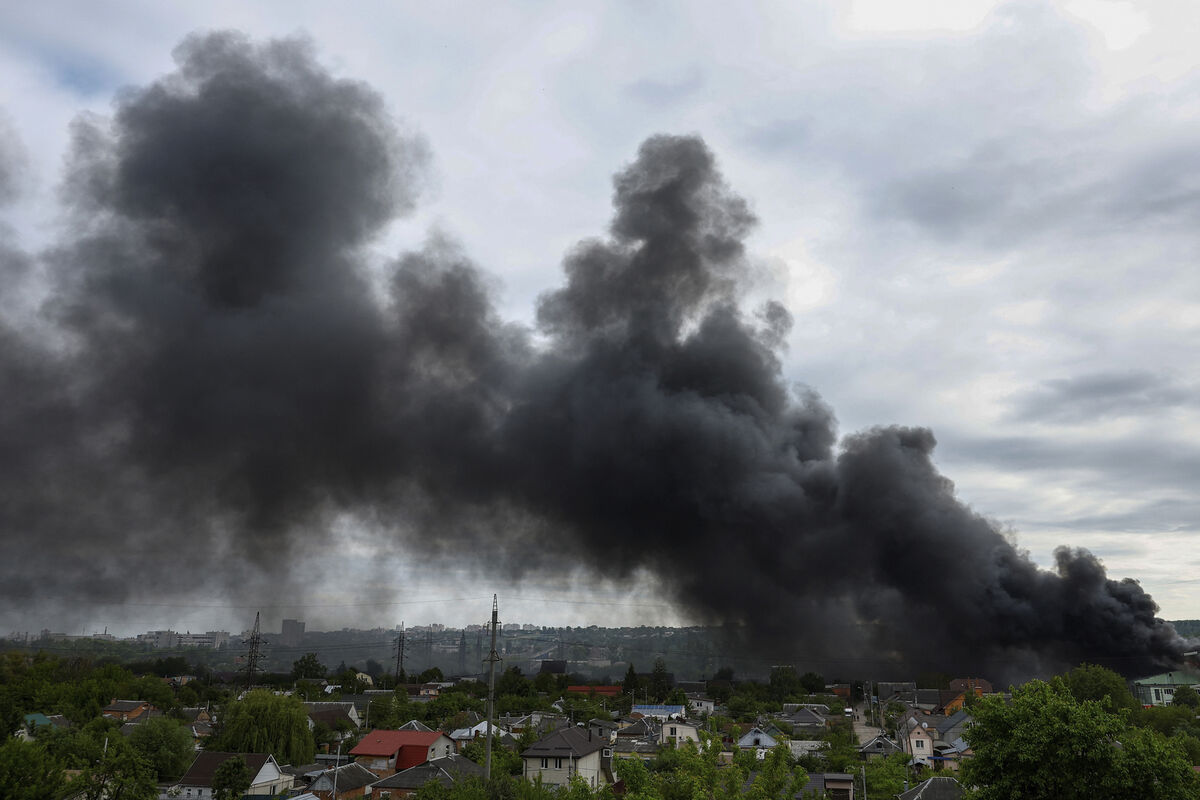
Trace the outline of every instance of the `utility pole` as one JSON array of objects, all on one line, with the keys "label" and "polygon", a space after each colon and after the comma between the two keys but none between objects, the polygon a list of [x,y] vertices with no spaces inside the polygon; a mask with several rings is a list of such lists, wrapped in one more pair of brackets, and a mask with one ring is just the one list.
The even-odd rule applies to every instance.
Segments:
[{"label": "utility pole", "polygon": [[333,771],[331,800],[337,800],[337,781],[341,755],[342,744],[339,740],[337,755]]},{"label": "utility pole", "polygon": [[242,642],[249,645],[246,668],[247,674],[247,692],[252,688],[262,655],[261,650],[262,637],[260,631],[260,612],[256,612],[256,619],[250,637]]},{"label": "utility pole", "polygon": [[497,630],[499,625],[497,597],[494,593],[492,611],[490,623],[491,641],[491,647],[490,652],[485,662],[489,664],[488,698],[487,707],[485,758],[485,779],[490,782],[491,774],[494,705],[495,701],[495,665],[501,660],[496,649]]},{"label": "utility pole", "polygon": [[403,667],[405,642],[404,623],[402,620],[399,633],[395,641],[396,651],[396,664],[394,678],[398,688],[400,681],[400,677],[404,672],[404,665]]}]

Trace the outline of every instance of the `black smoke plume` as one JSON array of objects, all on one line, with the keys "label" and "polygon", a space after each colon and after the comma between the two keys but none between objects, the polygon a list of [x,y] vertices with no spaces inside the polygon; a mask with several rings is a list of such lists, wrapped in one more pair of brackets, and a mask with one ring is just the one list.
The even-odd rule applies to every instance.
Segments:
[{"label": "black smoke plume", "polygon": [[1104,659],[1127,671],[1176,661],[1182,643],[1136,582],[1111,580],[1090,553],[1060,548],[1056,572],[1041,571],[988,521],[956,501],[951,483],[932,466],[933,435],[925,429],[878,428],[837,440],[834,416],[814,392],[788,387],[777,356],[792,319],[778,303],[744,311],[739,291],[750,270],[742,243],[755,221],[746,203],[728,188],[699,137],[651,137],[614,179],[614,217],[607,235],[578,244],[564,259],[565,283],[538,300],[536,333],[498,318],[485,275],[442,239],[385,267],[386,293],[365,249],[388,222],[413,207],[426,160],[424,144],[394,124],[371,88],[327,75],[304,40],[254,44],[233,33],[191,37],[177,50],[178,72],[118,98],[112,120],[80,120],[64,190],[72,235],[36,260],[5,248],[2,272],[6,298],[44,287],[35,319],[11,306],[0,323],[0,527],[0,589],[7,605],[31,610],[60,599],[110,603],[162,596],[185,575],[245,598],[287,588],[292,564],[331,540],[330,527],[347,515],[425,557],[443,556],[435,532],[454,530],[453,545],[496,583],[575,566],[618,581],[649,570],[664,591],[699,621],[739,623],[747,642],[761,651],[857,673],[888,664],[986,672]]}]

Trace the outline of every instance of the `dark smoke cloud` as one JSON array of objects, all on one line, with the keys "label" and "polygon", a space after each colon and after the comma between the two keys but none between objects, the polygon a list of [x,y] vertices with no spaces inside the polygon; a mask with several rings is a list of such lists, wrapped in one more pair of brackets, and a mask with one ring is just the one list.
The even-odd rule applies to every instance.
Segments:
[{"label": "dark smoke cloud", "polygon": [[[379,298],[363,249],[392,218],[412,208],[427,154],[421,142],[397,129],[370,88],[329,77],[302,40],[255,45],[234,34],[190,38],[177,50],[178,72],[119,98],[112,122],[81,121],[66,187],[75,234],[41,259],[54,284],[43,315],[57,334],[49,340],[0,327],[0,367],[9,399],[0,412],[1,586],[7,601],[31,607],[64,596],[95,602],[163,595],[183,568],[244,597],[287,585],[290,561],[326,542],[337,515],[348,514],[429,557],[474,557],[492,582],[579,567],[617,581],[647,571],[698,620],[741,623],[746,640],[763,652],[844,665],[848,671],[899,661],[905,669],[1004,670],[1107,659],[1126,671],[1176,659],[1181,643],[1137,583],[1112,581],[1086,551],[1059,550],[1057,572],[1039,571],[994,525],[962,505],[931,463],[934,436],[924,429],[880,428],[837,441],[834,416],[814,392],[784,382],[778,354],[792,317],[775,302],[747,314],[738,301],[749,270],[742,243],[756,220],[725,183],[699,137],[654,136],[614,179],[614,219],[606,236],[578,244],[565,259],[566,283],[538,301],[537,334],[498,317],[487,277],[450,243],[439,239],[387,266],[390,292]],[[439,549],[444,530],[454,530],[454,550]]]}]

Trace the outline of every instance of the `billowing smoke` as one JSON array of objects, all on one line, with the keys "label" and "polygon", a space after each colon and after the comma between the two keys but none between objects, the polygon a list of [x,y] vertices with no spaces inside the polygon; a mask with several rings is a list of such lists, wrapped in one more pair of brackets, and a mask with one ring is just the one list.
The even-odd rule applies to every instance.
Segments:
[{"label": "billowing smoke", "polygon": [[980,671],[1105,659],[1126,671],[1176,660],[1181,643],[1136,582],[1113,582],[1087,552],[1061,549],[1056,572],[1041,571],[990,523],[961,504],[931,461],[934,437],[925,429],[878,428],[838,441],[833,414],[814,393],[785,383],[778,355],[792,318],[778,303],[746,311],[739,291],[751,270],[742,246],[755,217],[724,181],[699,137],[654,136],[614,178],[614,218],[607,235],[580,243],[564,258],[565,283],[538,300],[536,332],[502,320],[492,305],[488,278],[450,243],[440,239],[385,266],[386,298],[365,249],[388,222],[414,206],[427,157],[424,144],[394,124],[372,89],[327,75],[303,40],[254,45],[236,34],[189,38],[178,50],[178,72],[119,98],[113,119],[79,121],[65,189],[72,236],[37,259],[4,250],[5,296],[43,294],[35,320],[14,303],[0,322],[0,368],[6,399],[0,408],[0,586],[6,604],[32,609],[57,598],[106,603],[160,596],[185,577],[253,598],[287,586],[293,561],[329,542],[332,522],[348,515],[425,556],[439,556],[436,531],[453,530],[455,552],[474,556],[493,583],[580,566],[616,581],[646,571],[699,621],[740,623],[747,642],[763,651],[864,669],[873,662]]}]

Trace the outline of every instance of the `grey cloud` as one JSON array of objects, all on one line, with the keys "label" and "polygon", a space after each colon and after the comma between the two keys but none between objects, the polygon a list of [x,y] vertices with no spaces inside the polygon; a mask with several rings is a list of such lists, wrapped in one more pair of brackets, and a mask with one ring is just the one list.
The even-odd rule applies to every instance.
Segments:
[{"label": "grey cloud", "polygon": [[643,103],[655,106],[673,105],[693,95],[705,86],[706,82],[702,69],[694,66],[683,75],[673,80],[642,78],[626,85],[623,91]]},{"label": "grey cloud", "polygon": [[1170,377],[1157,373],[1133,370],[1120,372],[1096,373],[1045,381],[1037,388],[1016,394],[1012,401],[1012,418],[1018,420],[1080,425],[1099,422],[1117,417],[1142,415],[1182,406],[1195,406],[1199,402],[1195,391]]}]

